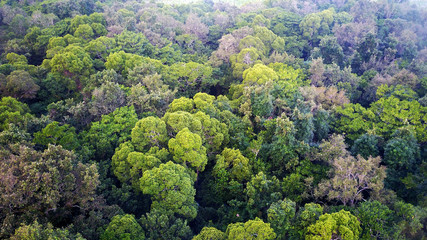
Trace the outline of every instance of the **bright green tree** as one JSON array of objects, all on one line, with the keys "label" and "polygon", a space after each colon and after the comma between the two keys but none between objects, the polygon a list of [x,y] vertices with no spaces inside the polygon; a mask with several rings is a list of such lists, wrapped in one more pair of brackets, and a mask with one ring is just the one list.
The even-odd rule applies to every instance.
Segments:
[{"label": "bright green tree", "polygon": [[196,217],[197,213],[196,204],[194,198],[196,192],[193,186],[193,181],[192,179],[184,167],[169,161],[165,164],[161,164],[160,166],[144,172],[142,177],[140,180],[140,187],[143,193],[151,195],[153,200],[151,208],[160,210],[163,212],[171,211],[187,218],[192,219]]},{"label": "bright green tree", "polygon": [[76,132],[74,127],[72,127],[67,124],[60,126],[58,122],[54,121],[46,126],[43,130],[34,134],[34,143],[39,144],[45,147],[47,147],[49,144],[60,145],[68,150],[76,150],[79,145],[79,141],[78,141]]},{"label": "bright green tree", "polygon": [[248,85],[257,84],[262,85],[266,83],[268,81],[277,81],[278,77],[274,70],[262,64],[255,64],[254,66],[250,68],[245,70],[243,73],[243,83]]},{"label": "bright green tree", "polygon": [[174,161],[185,166],[189,166],[195,169],[197,173],[203,171],[207,163],[206,148],[202,144],[202,140],[200,136],[191,132],[187,128],[182,129],[184,130],[179,131],[175,138],[170,139],[168,143],[169,150],[173,156]]},{"label": "bright green tree", "polygon": [[179,97],[181,98],[174,99],[171,104],[169,104],[168,112],[172,112],[183,111],[191,113],[194,108],[194,103],[193,99],[188,98],[184,97]]},{"label": "bright green tree", "polygon": [[359,239],[362,229],[361,229],[359,220],[353,215],[349,212],[344,210],[330,214],[326,213],[319,217],[315,224],[310,225],[307,229],[306,240],[328,240],[338,238],[345,240],[355,240]]},{"label": "bright green tree", "polygon": [[127,214],[123,215],[118,215],[114,216],[101,236],[100,240],[145,240],[145,235],[143,230],[139,223],[136,220],[133,215]]},{"label": "bright green tree", "polygon": [[217,156],[217,160],[213,170],[213,173],[217,178],[224,177],[224,173],[227,179],[237,181],[241,183],[245,181],[249,181],[251,176],[251,166],[248,158],[244,157],[238,149],[233,149],[225,148],[221,154]]},{"label": "bright green tree", "polygon": [[226,232],[226,239],[231,240],[260,240],[275,239],[276,235],[273,229],[271,228],[269,223],[264,223],[260,218],[255,218],[254,220],[250,220],[244,223],[238,222],[239,223],[228,224]]},{"label": "bright green tree", "polygon": [[26,104],[20,102],[14,98],[10,97],[2,97],[0,103],[0,130],[4,130],[8,128],[10,124],[14,124],[20,127],[25,127],[28,120],[32,117],[30,114],[30,110]]},{"label": "bright green tree", "polygon": [[101,159],[110,158],[114,154],[114,150],[122,143],[130,139],[132,129],[135,125],[138,119],[133,107],[122,107],[115,110],[114,112],[107,115],[103,115],[101,120],[96,122],[92,122],[90,129],[86,132],[81,133],[84,144],[88,146],[93,153],[96,159]]},{"label": "bright green tree", "polygon": [[142,119],[137,122],[135,126],[132,130],[132,142],[136,150],[141,151],[148,149],[154,146],[160,147],[164,145],[168,139],[166,126],[165,122],[158,118],[150,116]]},{"label": "bright green tree", "polygon": [[225,233],[213,227],[203,227],[203,228],[200,233],[192,238],[192,240],[225,240]]}]

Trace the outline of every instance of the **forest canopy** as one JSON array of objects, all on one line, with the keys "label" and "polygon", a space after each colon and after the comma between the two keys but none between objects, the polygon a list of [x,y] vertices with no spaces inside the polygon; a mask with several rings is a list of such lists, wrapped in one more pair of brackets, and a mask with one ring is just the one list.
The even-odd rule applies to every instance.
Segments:
[{"label": "forest canopy", "polygon": [[114,0],[0,0],[0,239],[32,240],[59,239],[81,240],[146,239],[240,240],[247,239],[344,239],[426,239],[427,214],[427,2],[420,0],[202,0],[196,1]]}]

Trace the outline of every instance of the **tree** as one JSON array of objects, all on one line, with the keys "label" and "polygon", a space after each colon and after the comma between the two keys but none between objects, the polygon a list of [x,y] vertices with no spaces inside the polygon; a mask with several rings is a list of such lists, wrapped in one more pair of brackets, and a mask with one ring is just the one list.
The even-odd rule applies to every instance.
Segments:
[{"label": "tree", "polygon": [[256,64],[262,54],[256,49],[252,47],[251,48],[247,48],[243,49],[238,53],[230,56],[230,61],[232,66],[233,72],[233,76],[236,78],[241,79],[244,71],[249,68]]},{"label": "tree", "polygon": [[93,39],[94,33],[92,27],[88,24],[82,24],[81,26],[80,24],[74,33],[74,36],[80,38],[85,39],[83,40],[89,41],[92,37]]},{"label": "tree", "polygon": [[319,197],[326,196],[330,200],[336,199],[340,201],[345,205],[349,204],[352,206],[358,201],[362,200],[364,192],[370,190],[375,192],[381,190],[383,187],[383,181],[386,175],[384,166],[380,166],[381,158],[379,157],[374,158],[372,157],[365,159],[359,155],[355,158],[347,154],[331,160],[332,170],[331,169],[332,178],[327,180],[323,180],[315,191],[315,196]]},{"label": "tree", "polygon": [[362,238],[366,239],[373,238],[387,238],[390,236],[392,227],[391,225],[394,212],[386,206],[377,201],[367,201],[360,204],[356,211],[356,216],[360,219],[362,230]]},{"label": "tree", "polygon": [[318,49],[315,48],[312,53],[312,58],[314,59],[320,57],[322,57],[325,64],[330,64],[334,63],[341,67],[343,67],[344,63],[344,55],[342,47],[338,44],[337,39],[336,37],[326,36],[321,38],[320,42],[319,47]]},{"label": "tree", "polygon": [[18,227],[17,224],[27,219],[31,221],[38,217],[42,219],[50,220],[53,222],[72,217],[73,213],[77,208],[83,210],[87,208],[89,202],[94,201],[96,187],[99,185],[97,168],[95,164],[90,165],[77,162],[75,154],[58,146],[49,145],[45,151],[41,152],[37,152],[28,147],[20,145],[10,146],[10,151],[1,151],[3,161],[0,164],[0,179],[5,179],[0,182],[0,189],[2,193],[0,200],[0,206],[1,215],[6,217],[1,219],[2,230],[1,235],[10,234],[13,229]]},{"label": "tree", "polygon": [[180,98],[175,99],[170,103],[167,111],[170,112],[184,111],[187,112],[191,113],[194,108],[194,103],[193,99],[188,98],[184,97],[180,97]]},{"label": "tree", "polygon": [[169,161],[165,164],[160,164],[160,166],[144,172],[142,177],[140,180],[140,187],[143,193],[151,195],[153,200],[151,209],[157,209],[164,213],[171,212],[179,214],[187,218],[192,219],[196,217],[197,213],[196,204],[194,198],[196,192],[193,186],[193,181],[189,174],[185,171],[187,170],[182,166]]},{"label": "tree", "polygon": [[146,233],[148,239],[174,240],[189,239],[191,238],[192,232],[185,219],[179,218],[174,216],[174,214],[167,214],[160,210],[156,209],[152,209],[151,211],[142,216],[140,222]]},{"label": "tree", "polygon": [[225,240],[225,233],[213,227],[203,227],[203,228],[200,233],[192,238],[192,240]]},{"label": "tree", "polygon": [[267,211],[268,217],[268,221],[271,225],[277,235],[277,239],[286,239],[289,233],[292,228],[293,222],[295,218],[296,212],[296,206],[295,202],[285,198],[284,200],[280,200],[272,204]]},{"label": "tree", "polygon": [[205,167],[207,163],[206,148],[202,146],[202,140],[200,136],[194,133],[190,132],[187,127],[179,131],[175,138],[170,139],[168,143],[169,150],[173,156],[174,161],[187,167],[187,164],[196,170],[197,173],[204,171]]},{"label": "tree", "polygon": [[213,173],[216,178],[225,178],[229,181],[234,180],[240,183],[250,180],[251,172],[251,166],[249,163],[249,159],[245,157],[241,154],[240,150],[225,148],[221,154],[217,156],[217,160],[213,170]]},{"label": "tree", "polygon": [[312,45],[317,44],[318,42],[318,37],[320,36],[329,34],[331,27],[333,23],[335,12],[333,8],[331,8],[318,13],[312,13],[305,16],[300,23],[299,26],[302,32],[304,38],[310,39]]},{"label": "tree", "polygon": [[410,128],[402,128],[397,130],[392,134],[392,138],[386,142],[384,149],[384,162],[387,167],[387,173],[386,186],[396,192],[398,196],[408,200],[416,202],[419,193],[416,190],[418,182],[416,179],[418,174],[423,171],[423,161],[420,162],[420,147],[414,135],[414,131]]},{"label": "tree", "polygon": [[363,135],[356,139],[351,149],[351,151],[354,156],[359,155],[366,159],[370,156],[375,157],[379,156],[379,137],[372,134],[366,133],[368,134],[363,134]]},{"label": "tree", "polygon": [[334,124],[337,131],[342,133],[345,132],[347,137],[352,140],[355,140],[367,130],[365,129],[372,129],[374,123],[375,115],[371,109],[367,109],[363,107],[359,104],[355,104],[349,103],[351,104],[345,104],[343,107],[339,106],[335,109],[335,113],[337,117],[337,120]]},{"label": "tree", "polygon": [[317,239],[326,240],[339,238],[345,240],[355,240],[359,239],[361,231],[360,223],[356,217],[349,212],[344,210],[330,214],[326,213],[319,217],[315,224],[310,225],[307,229],[307,234],[305,238],[307,240]]},{"label": "tree", "polygon": [[247,85],[258,84],[258,85],[262,85],[266,83],[268,81],[277,81],[278,77],[274,70],[262,64],[255,64],[254,66],[250,68],[245,70],[243,73],[243,83]]},{"label": "tree", "polygon": [[215,85],[216,83],[215,79],[212,78],[213,71],[212,67],[198,63],[194,62],[190,62],[186,63],[179,62],[174,64],[170,66],[168,70],[164,72],[165,83],[169,85],[172,89],[176,88],[179,90],[178,94],[182,96],[183,95],[188,97],[200,91],[208,88]]},{"label": "tree", "polygon": [[422,107],[418,101],[410,101],[404,100],[402,101],[392,95],[391,97],[378,99],[378,101],[372,104],[370,109],[376,116],[375,127],[377,130],[379,135],[383,136],[387,139],[395,130],[406,125],[412,126],[415,130],[417,140],[422,142],[427,141],[427,129],[424,127],[427,122],[427,107]]},{"label": "tree", "polygon": [[407,170],[411,170],[420,156],[420,151],[419,146],[412,130],[405,128],[401,128],[403,129],[398,129],[393,133],[392,138],[386,144],[384,148],[384,162],[389,168],[402,170],[403,171]]},{"label": "tree", "polygon": [[107,58],[111,52],[115,49],[117,45],[115,40],[114,38],[110,38],[103,36],[100,37],[95,39],[91,41],[86,45],[85,49],[86,53],[87,51],[93,59],[101,59],[105,62]]},{"label": "tree", "polygon": [[134,106],[138,113],[142,115],[144,113],[149,112],[153,112],[158,116],[162,116],[165,112],[168,106],[172,101],[175,97],[177,89],[171,90],[168,85],[164,84],[162,80],[161,81],[161,76],[157,74],[152,75],[148,75],[141,79],[142,82],[132,86],[128,98],[128,104]]},{"label": "tree", "polygon": [[130,140],[131,136],[131,132],[135,125],[138,119],[133,107],[122,107],[117,109],[113,112],[107,115],[103,115],[101,120],[97,122],[93,122],[88,131],[80,134],[82,137],[84,145],[88,146],[93,153],[94,158],[100,160],[109,159],[114,154],[114,150],[123,142]]},{"label": "tree", "polygon": [[191,114],[187,112],[182,111],[179,111],[175,112],[168,112],[163,116],[162,120],[167,124],[168,134],[171,136],[173,136],[183,129],[188,128],[191,132],[200,134],[202,129],[202,125],[199,119],[195,119],[194,115]]},{"label": "tree", "polygon": [[122,107],[126,104],[126,95],[122,88],[121,88],[119,84],[111,82],[106,82],[92,92],[92,98],[90,104],[91,106],[89,110],[92,115],[99,119],[100,119],[102,115],[110,114],[110,113],[114,112],[117,108]]},{"label": "tree", "polygon": [[13,124],[18,126],[22,128],[26,126],[27,121],[32,117],[30,114],[30,110],[27,104],[19,102],[19,101],[11,97],[2,97],[0,103],[0,130],[4,130],[9,128],[9,124]]},{"label": "tree", "polygon": [[106,69],[112,69],[119,73],[124,77],[126,78],[129,72],[135,67],[139,65],[144,61],[144,57],[135,54],[127,53],[123,52],[125,51],[117,51],[119,52],[110,53],[105,64]]},{"label": "tree", "polygon": [[283,198],[280,183],[278,179],[274,176],[270,177],[263,173],[264,172],[260,172],[256,175],[252,176],[251,180],[247,183],[244,192],[246,196],[247,202],[247,209],[252,216],[256,216],[260,211],[266,211],[272,203],[276,202]]},{"label": "tree", "polygon": [[150,56],[154,53],[154,48],[145,36],[145,35],[141,33],[137,33],[130,31],[126,30],[115,36],[116,41],[119,49],[122,50],[127,53],[131,53],[140,55],[145,56]]},{"label": "tree", "polygon": [[394,233],[393,237],[396,238],[402,237],[412,239],[421,238],[425,235],[425,231],[423,229],[423,223],[426,219],[427,214],[426,209],[418,206],[415,206],[409,203],[406,203],[402,201],[399,201],[394,204],[395,216],[397,216],[399,221],[397,225],[394,229]]},{"label": "tree", "polygon": [[54,121],[46,126],[42,131],[34,133],[34,143],[39,144],[47,148],[49,144],[60,145],[66,149],[72,151],[70,150],[75,150],[80,146],[74,126],[73,128],[67,124],[60,126],[58,122]]},{"label": "tree", "polygon": [[275,239],[276,235],[272,228],[271,228],[269,223],[264,223],[260,218],[255,218],[254,220],[250,220],[244,223],[239,222],[239,223],[230,224],[227,226],[226,235],[229,240],[233,239],[238,240],[253,240],[258,239],[260,240]]},{"label": "tree", "polygon": [[123,240],[127,239],[144,240],[145,236],[143,229],[135,219],[133,215],[127,214],[123,215],[118,215],[114,216],[109,224],[106,229],[101,236],[100,240]]},{"label": "tree", "polygon": [[70,233],[67,229],[54,228],[50,223],[45,226],[43,226],[36,221],[31,224],[27,225],[23,225],[17,229],[16,229],[14,234],[9,238],[12,240],[36,240],[51,239],[74,240],[86,240],[79,234],[74,234]]},{"label": "tree", "polygon": [[142,119],[137,122],[135,126],[132,130],[132,142],[135,147],[135,149],[139,151],[143,151],[150,148],[155,146],[160,147],[164,145],[168,139],[166,126],[165,122],[160,119],[156,117],[147,117]]},{"label": "tree", "polygon": [[18,99],[31,99],[35,98],[36,94],[40,88],[35,82],[34,78],[26,71],[22,70],[16,70],[6,77],[0,75],[0,92],[4,96],[11,96]]},{"label": "tree", "polygon": [[200,19],[197,15],[193,14],[189,14],[186,19],[184,27],[184,31],[189,34],[193,34],[197,36],[202,42],[206,43],[207,39],[207,35],[209,31],[208,27],[200,21]]},{"label": "tree", "polygon": [[293,234],[298,238],[303,239],[306,234],[309,226],[315,223],[323,213],[323,207],[318,204],[312,203],[307,203],[303,206],[305,207],[300,208],[297,214],[295,226],[295,232],[291,233]]},{"label": "tree", "polygon": [[89,77],[92,71],[92,60],[88,53],[85,52],[83,48],[75,45],[71,45],[56,53],[51,60],[45,59],[42,66],[48,66],[52,73],[58,73],[66,77],[71,78],[78,80],[82,77]]},{"label": "tree", "polygon": [[[199,111],[194,115],[194,120],[199,120],[201,124],[201,130],[200,135],[209,155],[219,152],[222,148],[224,146],[229,142],[229,137],[228,128],[226,124],[222,123],[217,119],[208,115],[201,111]],[[196,103],[199,104],[198,107],[202,107],[200,105],[200,95],[194,97]]]}]

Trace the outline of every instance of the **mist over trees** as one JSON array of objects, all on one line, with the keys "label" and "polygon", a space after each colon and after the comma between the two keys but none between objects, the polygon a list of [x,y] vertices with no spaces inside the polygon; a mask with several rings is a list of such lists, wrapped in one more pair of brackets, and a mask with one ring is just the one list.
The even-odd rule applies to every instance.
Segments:
[{"label": "mist over trees", "polygon": [[292,0],[236,1],[74,0],[0,0],[0,239],[34,240],[51,239],[168,239],[308,239],[425,239],[427,218],[427,4],[420,0]]}]

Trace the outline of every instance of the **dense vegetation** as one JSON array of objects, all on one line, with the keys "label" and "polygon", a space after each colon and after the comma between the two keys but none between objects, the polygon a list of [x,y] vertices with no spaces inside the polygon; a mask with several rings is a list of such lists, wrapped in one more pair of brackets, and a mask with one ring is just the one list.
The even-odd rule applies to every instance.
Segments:
[{"label": "dense vegetation", "polygon": [[0,70],[0,239],[257,239],[425,239],[427,210],[427,7],[424,1],[390,0],[300,0],[230,1],[208,1],[170,5],[174,1],[78,0],[2,0],[0,12],[1,63]]}]

